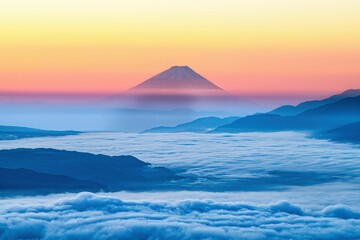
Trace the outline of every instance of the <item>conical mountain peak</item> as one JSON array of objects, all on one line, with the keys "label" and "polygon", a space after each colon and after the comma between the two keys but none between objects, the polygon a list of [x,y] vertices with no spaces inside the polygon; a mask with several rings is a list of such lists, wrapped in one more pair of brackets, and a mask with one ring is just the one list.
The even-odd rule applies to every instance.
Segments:
[{"label": "conical mountain peak", "polygon": [[173,66],[168,69],[162,72],[143,82],[131,89],[132,90],[152,91],[152,92],[168,90],[170,91],[189,90],[199,90],[203,91],[214,90],[221,90],[221,88],[217,86],[187,66]]},{"label": "conical mountain peak", "polygon": [[175,65],[175,66],[170,67],[170,69],[191,69],[191,68],[185,65],[186,66],[179,66]]}]

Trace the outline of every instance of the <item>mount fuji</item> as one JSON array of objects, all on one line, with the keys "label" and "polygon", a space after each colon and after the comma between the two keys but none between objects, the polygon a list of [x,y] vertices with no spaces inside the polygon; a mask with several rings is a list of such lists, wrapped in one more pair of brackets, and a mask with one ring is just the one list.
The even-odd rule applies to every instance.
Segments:
[{"label": "mount fuji", "polygon": [[176,93],[185,94],[200,93],[209,94],[220,93],[225,94],[226,92],[219,87],[202,76],[187,66],[173,66],[168,69],[135,86],[128,91],[130,93],[148,93],[152,94],[163,93],[175,94]]},{"label": "mount fuji", "polygon": [[253,113],[255,109],[259,109],[258,105],[246,100],[239,96],[232,95],[196,72],[187,66],[173,66],[168,69],[144,81],[122,93],[105,98],[102,103],[109,107],[116,109],[116,115],[115,126],[127,131],[141,131],[162,125],[170,126],[179,124],[183,122],[189,122],[197,118],[212,116],[223,117]]}]

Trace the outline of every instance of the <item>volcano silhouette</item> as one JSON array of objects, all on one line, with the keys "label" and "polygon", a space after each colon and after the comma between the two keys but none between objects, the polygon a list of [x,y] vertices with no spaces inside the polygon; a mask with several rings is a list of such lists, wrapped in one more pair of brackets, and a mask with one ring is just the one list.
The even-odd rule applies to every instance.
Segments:
[{"label": "volcano silhouette", "polygon": [[155,93],[159,92],[172,92],[201,91],[224,92],[222,89],[199,74],[187,66],[172,66],[172,67],[164,71],[141,83],[130,89],[129,92],[144,92],[157,94]]},{"label": "volcano silhouette", "polygon": [[113,110],[116,117],[116,126],[123,131],[141,131],[158,126],[166,126],[177,125],[184,122],[193,120],[200,117],[217,116],[221,117],[228,116],[233,113],[237,115],[242,115],[247,114],[251,108],[255,105],[239,96],[234,95],[224,90],[187,66],[173,66],[168,69],[156,75],[124,92],[104,98],[99,104],[109,107]]}]

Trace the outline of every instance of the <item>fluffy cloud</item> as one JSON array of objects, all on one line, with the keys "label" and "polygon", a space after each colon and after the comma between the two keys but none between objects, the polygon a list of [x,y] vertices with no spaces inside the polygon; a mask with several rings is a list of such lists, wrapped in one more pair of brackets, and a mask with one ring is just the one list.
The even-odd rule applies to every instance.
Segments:
[{"label": "fluffy cloud", "polygon": [[107,197],[89,193],[81,193],[73,197],[66,197],[40,205],[29,203],[9,206],[2,209],[0,213],[0,239],[92,239],[96,240],[109,239],[356,239],[360,238],[360,213],[345,206],[329,206],[322,210],[306,209],[283,200],[274,204],[262,205],[239,203],[229,203],[199,200],[187,200],[172,202],[163,202],[149,201],[145,202],[133,201],[123,201],[114,197]]},{"label": "fluffy cloud", "polygon": [[[302,134],[284,133],[258,134],[259,133],[209,135],[199,134],[156,135],[152,134],[89,133],[70,137],[19,140],[2,142],[1,148],[6,149],[19,147],[48,147],[113,155],[130,154],[157,165],[162,165],[197,178],[205,186],[213,184],[232,185],[239,188],[264,185],[269,186],[268,173],[278,169],[276,181],[278,186],[288,186],[291,179],[301,182],[290,188],[277,188],[270,191],[257,188],[253,191],[227,192],[206,192],[201,188],[188,188],[194,191],[185,193],[181,191],[153,193],[113,193],[111,198],[96,194],[83,193],[73,197],[65,196],[59,200],[32,197],[19,199],[0,200],[0,239],[64,239],[68,240],[139,239],[309,239],[360,239],[360,219],[359,190],[360,170],[358,162],[359,148],[350,145],[330,143],[326,141],[306,138]],[[194,197],[201,199],[212,198],[212,201],[200,200],[183,200]],[[238,178],[249,178],[247,182],[239,185]],[[146,201],[134,201],[137,199],[149,199]],[[290,199],[291,201],[277,201],[281,199]],[[238,203],[245,200],[251,204]],[[192,192],[200,189],[203,192]],[[167,199],[161,202],[157,199]],[[265,205],[270,202],[277,203]]]}]

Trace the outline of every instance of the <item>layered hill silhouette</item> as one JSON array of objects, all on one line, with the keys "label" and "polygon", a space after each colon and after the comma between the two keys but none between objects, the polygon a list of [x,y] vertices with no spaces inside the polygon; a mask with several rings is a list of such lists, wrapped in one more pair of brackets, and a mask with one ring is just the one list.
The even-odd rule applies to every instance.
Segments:
[{"label": "layered hill silhouette", "polygon": [[[178,178],[175,173],[168,169],[161,167],[152,167],[150,163],[144,162],[132,156],[115,156],[97,155],[72,151],[49,149],[38,149],[22,149],[0,150],[0,167],[9,178],[0,177],[0,186],[2,190],[7,190],[15,185],[19,187],[37,190],[42,190],[46,189],[54,191],[60,188],[69,190],[80,189],[80,190],[101,189],[110,191],[125,190],[138,190],[158,188],[165,183]],[[10,181],[11,178],[16,179],[15,183]]]},{"label": "layered hill silhouette", "polygon": [[[307,101],[296,106],[286,106],[280,107],[268,113],[251,115],[244,117],[230,117],[226,118],[206,117],[196,119],[190,122],[180,124],[174,127],[157,127],[143,131],[146,133],[165,133],[188,132],[251,132],[258,131],[262,132],[285,131],[305,131],[320,132],[359,120],[360,120],[360,107],[359,103],[360,95],[360,90],[356,89],[352,89],[322,100]],[[283,115],[273,113],[285,109],[291,109],[292,112],[285,111]]]},{"label": "layered hill silhouette", "polygon": [[336,101],[313,108],[292,116],[283,116],[269,113],[265,114],[259,114],[247,116],[239,119],[230,124],[220,126],[212,132],[250,132],[257,131],[261,132],[284,131],[323,131],[360,120],[360,96],[355,97],[346,97]]},{"label": "layered hill silhouette", "polygon": [[22,168],[14,169],[0,168],[0,192],[3,191],[10,193],[14,193],[18,192],[22,194],[42,194],[58,192],[71,191],[98,191],[106,189],[106,186],[97,183],[86,181],[79,180],[69,177],[62,175],[57,175],[51,174],[41,173],[26,169]]},{"label": "layered hill silhouette", "polygon": [[338,142],[339,142],[360,143],[360,121],[352,123],[333,129],[328,130],[323,132],[314,134],[313,136],[317,138],[327,139]]},{"label": "layered hill silhouette", "polygon": [[200,118],[196,119],[193,121],[177,125],[178,126],[170,127],[166,127],[164,126],[152,128],[147,130],[143,131],[143,133],[169,133],[190,132],[203,133],[214,129],[221,125],[223,125],[231,123],[240,118],[238,117],[229,117],[225,118],[211,117],[203,117],[205,118]]},{"label": "layered hill silhouette", "polygon": [[14,140],[23,138],[40,137],[59,136],[76,135],[80,133],[81,132],[73,131],[60,131],[46,130],[31,128],[12,126],[0,126],[0,140]]},{"label": "layered hill silhouette", "polygon": [[348,97],[355,97],[360,95],[360,89],[350,89],[338,94],[334,95],[328,98],[320,100],[307,101],[299,104],[295,106],[289,105],[285,105],[275,109],[269,112],[269,114],[275,114],[283,116],[293,116],[301,113],[308,110],[327,104],[335,102]]}]

